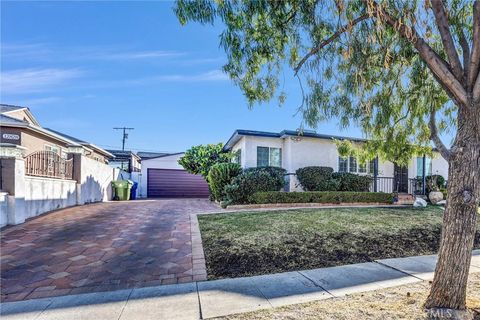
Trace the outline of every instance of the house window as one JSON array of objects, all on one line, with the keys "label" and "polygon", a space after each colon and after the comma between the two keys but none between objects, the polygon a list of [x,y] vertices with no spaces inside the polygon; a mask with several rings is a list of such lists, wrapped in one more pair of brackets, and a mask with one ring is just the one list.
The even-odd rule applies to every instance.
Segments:
[{"label": "house window", "polygon": [[[417,177],[422,177],[423,175],[423,157],[417,157]],[[432,174],[432,161],[430,158],[426,158],[425,161],[426,172],[425,175],[427,176]]]},{"label": "house window", "polygon": [[357,172],[357,161],[355,157],[350,156],[349,159],[349,172]]},{"label": "house window", "polygon": [[280,167],[281,167],[282,163],[281,152],[281,148],[259,147],[257,147],[257,167],[271,166]]},{"label": "house window", "polygon": [[233,163],[241,164],[241,149],[237,149],[239,150],[235,151],[234,156],[232,160]]},{"label": "house window", "polygon": [[348,170],[348,158],[339,157],[338,160],[339,165],[338,166],[338,171],[341,172],[347,172]]},{"label": "house window", "polygon": [[367,171],[367,163],[361,164],[363,163],[359,163],[358,166],[358,172],[361,173],[366,173]]},{"label": "house window", "polygon": [[369,162],[369,172],[372,174],[376,173],[375,172],[375,160],[373,160]]},{"label": "house window", "polygon": [[49,145],[45,145],[44,148],[45,151],[51,151],[56,153],[59,154],[59,148],[56,146]]}]

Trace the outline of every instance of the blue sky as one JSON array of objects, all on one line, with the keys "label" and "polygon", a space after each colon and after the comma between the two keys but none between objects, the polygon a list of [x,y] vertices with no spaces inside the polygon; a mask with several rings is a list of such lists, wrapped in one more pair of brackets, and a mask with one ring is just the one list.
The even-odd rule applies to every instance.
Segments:
[{"label": "blue sky", "polygon": [[[258,105],[249,110],[240,90],[220,71],[227,58],[219,45],[220,26],[215,27],[196,24],[181,26],[172,11],[173,2],[1,2],[1,56],[2,82],[1,103],[29,106],[42,125],[108,148],[119,148],[121,144],[121,133],[111,128],[122,126],[134,127],[127,142],[127,149],[158,151],[182,151],[193,145],[209,143],[225,142],[236,128],[269,131],[299,128],[302,118],[294,114],[301,101],[297,83],[291,77],[293,72],[286,68],[284,88],[288,95],[287,103],[280,108],[274,100],[268,104]],[[361,137],[361,132],[356,128],[340,131],[335,120],[318,125],[317,132]]]}]

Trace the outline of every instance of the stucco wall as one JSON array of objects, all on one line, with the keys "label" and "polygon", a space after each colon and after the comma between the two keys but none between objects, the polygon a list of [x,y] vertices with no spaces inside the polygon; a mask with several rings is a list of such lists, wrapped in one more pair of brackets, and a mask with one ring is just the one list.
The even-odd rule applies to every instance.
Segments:
[{"label": "stucco wall", "polygon": [[244,163],[243,167],[247,168],[252,167],[257,167],[257,147],[269,147],[282,148],[282,167],[284,162],[285,150],[283,150],[283,140],[278,138],[261,137],[251,136],[246,136],[242,139],[245,139],[243,149],[241,150],[245,150],[245,157],[241,157],[246,160],[241,159]]},{"label": "stucco wall", "polygon": [[8,210],[7,197],[8,193],[4,192],[0,192],[0,227],[6,226],[8,221],[7,210]]},{"label": "stucco wall", "polygon": [[108,165],[83,156],[82,155],[81,166],[81,199],[82,203],[87,203],[103,201],[107,201],[112,199],[112,191],[111,182],[114,180],[119,180],[130,179],[130,175],[127,173],[115,168],[113,168]]},{"label": "stucco wall", "polygon": [[[275,138],[251,136],[243,136],[232,148],[233,152],[241,148],[242,156],[241,164],[243,168],[256,167],[257,161],[257,146],[282,148],[282,167],[286,169],[288,173],[294,173],[299,168],[310,166],[326,166],[338,171],[338,156],[337,148],[334,141],[322,139],[306,137],[295,137]],[[432,172],[448,178],[448,163],[438,154],[432,159]],[[380,161],[378,168],[378,175],[381,177],[394,177],[394,164],[389,161]],[[416,177],[416,156],[408,163],[408,177],[412,178]],[[299,190],[297,178],[293,175],[290,175],[290,190]]]},{"label": "stucco wall", "polygon": [[40,177],[25,176],[25,209],[26,214],[25,218],[31,218],[46,212],[75,205],[76,203],[76,181],[72,180],[55,179]]},{"label": "stucco wall", "polygon": [[143,198],[147,196],[147,173],[149,168],[164,169],[179,169],[184,170],[183,167],[178,164],[178,160],[185,154],[182,153],[173,155],[143,160],[141,164],[141,173],[132,174],[132,179],[139,184],[137,191],[137,196]]}]

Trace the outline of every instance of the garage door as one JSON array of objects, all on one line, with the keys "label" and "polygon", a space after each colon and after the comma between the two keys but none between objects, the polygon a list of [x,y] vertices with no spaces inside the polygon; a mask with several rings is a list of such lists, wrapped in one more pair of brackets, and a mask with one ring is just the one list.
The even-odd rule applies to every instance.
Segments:
[{"label": "garage door", "polygon": [[190,174],[184,170],[166,169],[148,169],[147,174],[147,197],[209,197],[209,192],[208,185],[202,176]]}]

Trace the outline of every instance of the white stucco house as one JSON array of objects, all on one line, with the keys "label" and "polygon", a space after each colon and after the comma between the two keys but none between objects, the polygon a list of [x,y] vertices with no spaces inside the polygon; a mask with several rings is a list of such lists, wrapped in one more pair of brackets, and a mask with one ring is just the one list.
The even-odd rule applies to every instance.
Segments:
[{"label": "white stucco house", "polygon": [[321,134],[310,131],[299,132],[291,130],[284,130],[278,133],[247,130],[236,130],[224,146],[224,150],[236,153],[235,161],[245,168],[261,166],[278,166],[286,169],[289,174],[288,189],[292,191],[301,189],[295,176],[295,171],[300,168],[310,166],[324,166],[333,168],[337,172],[349,172],[357,174],[368,174],[376,177],[376,191],[390,192],[397,191],[401,193],[414,193],[415,189],[414,180],[425,175],[438,174],[448,180],[448,163],[436,152],[433,158],[423,157],[413,158],[407,167],[402,167],[388,161],[373,161],[365,165],[360,165],[354,157],[346,158],[340,157],[334,140],[348,140],[358,143],[366,142],[366,139],[353,138]]}]

